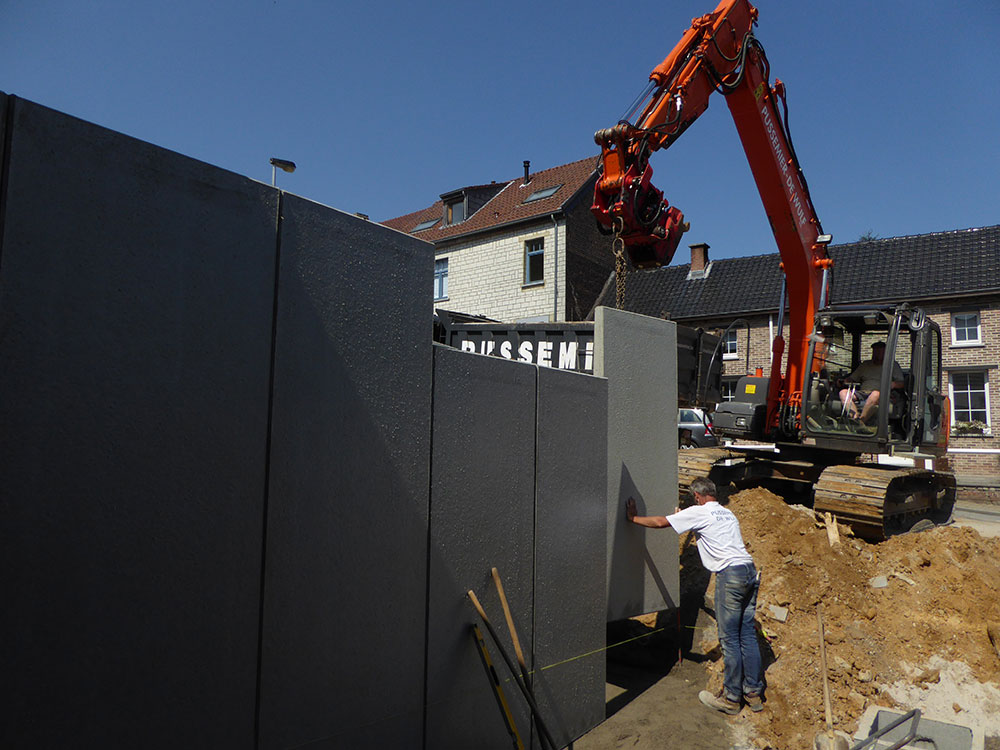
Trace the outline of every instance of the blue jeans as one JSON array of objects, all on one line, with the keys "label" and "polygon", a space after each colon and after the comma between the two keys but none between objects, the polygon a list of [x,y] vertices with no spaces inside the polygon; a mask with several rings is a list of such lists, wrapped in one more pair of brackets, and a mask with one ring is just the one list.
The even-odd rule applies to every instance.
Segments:
[{"label": "blue jeans", "polygon": [[724,661],[724,677],[723,681],[725,697],[738,702],[742,695],[760,694],[763,689],[762,661],[754,623],[757,595],[759,584],[757,572],[753,564],[740,564],[730,566],[716,573],[715,605],[718,633]]}]

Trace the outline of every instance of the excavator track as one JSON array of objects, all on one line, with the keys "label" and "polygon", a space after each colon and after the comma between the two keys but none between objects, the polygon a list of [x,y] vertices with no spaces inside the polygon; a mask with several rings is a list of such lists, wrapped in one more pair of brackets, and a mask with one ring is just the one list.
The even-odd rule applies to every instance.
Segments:
[{"label": "excavator track", "polygon": [[[820,474],[813,484],[813,508],[818,513],[831,513],[839,522],[848,526],[856,536],[874,541],[896,534],[949,520],[955,501],[955,478],[952,474],[914,468],[892,468],[869,465],[814,466],[811,471]],[[748,459],[744,453],[725,448],[697,448],[678,451],[678,495],[681,508],[692,503],[691,482],[698,477],[708,477],[720,488],[734,483],[740,487],[766,485],[766,478],[789,473],[780,469],[788,463]],[[801,473],[800,481],[811,482],[808,470]]]},{"label": "excavator track", "polygon": [[814,510],[819,513],[831,512],[841,523],[849,525],[856,536],[872,540],[881,540],[892,534],[910,530],[925,519],[932,523],[949,519],[955,500],[955,480],[953,475],[921,469],[889,469],[881,467],[856,465],[837,465],[824,470],[814,487]]}]

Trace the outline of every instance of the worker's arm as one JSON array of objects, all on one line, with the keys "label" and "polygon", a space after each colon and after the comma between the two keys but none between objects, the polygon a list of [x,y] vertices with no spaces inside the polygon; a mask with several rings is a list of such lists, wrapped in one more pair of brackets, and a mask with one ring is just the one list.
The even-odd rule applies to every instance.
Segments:
[{"label": "worker's arm", "polygon": [[633,498],[630,497],[626,502],[626,515],[628,520],[635,524],[651,528],[665,528],[671,525],[665,516],[640,516],[636,514],[636,504]]}]

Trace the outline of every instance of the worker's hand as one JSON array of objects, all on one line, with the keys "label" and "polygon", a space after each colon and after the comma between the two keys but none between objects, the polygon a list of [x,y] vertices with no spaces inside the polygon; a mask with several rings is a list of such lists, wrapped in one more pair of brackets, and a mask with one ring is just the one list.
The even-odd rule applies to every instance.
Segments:
[{"label": "worker's hand", "polygon": [[626,517],[629,522],[632,522],[634,518],[637,514],[635,501],[633,498],[629,497],[626,502],[625,508],[626,512]]}]

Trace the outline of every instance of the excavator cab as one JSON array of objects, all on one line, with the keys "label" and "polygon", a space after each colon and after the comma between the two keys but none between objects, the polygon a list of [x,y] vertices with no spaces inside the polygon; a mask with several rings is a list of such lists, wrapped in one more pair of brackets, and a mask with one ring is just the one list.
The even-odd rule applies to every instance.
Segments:
[{"label": "excavator cab", "polygon": [[[929,458],[943,454],[947,446],[949,410],[942,384],[940,328],[919,309],[905,306],[876,308],[832,307],[819,311],[810,344],[801,423],[803,443],[846,452],[891,454],[914,458]],[[884,347],[884,356],[875,350]]]}]

